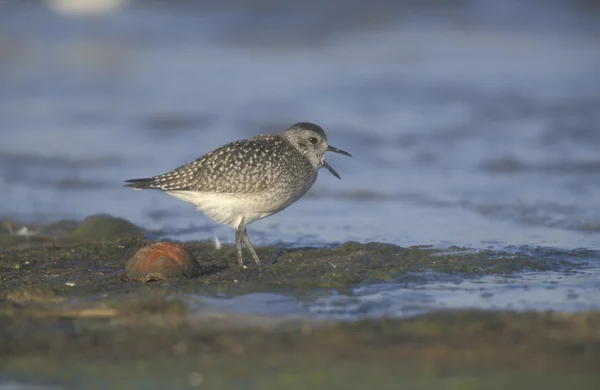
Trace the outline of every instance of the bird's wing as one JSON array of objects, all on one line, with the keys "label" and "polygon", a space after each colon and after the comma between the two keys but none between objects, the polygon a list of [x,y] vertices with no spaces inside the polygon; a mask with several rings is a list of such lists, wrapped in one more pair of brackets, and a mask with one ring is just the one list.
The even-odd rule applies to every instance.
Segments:
[{"label": "bird's wing", "polygon": [[152,178],[149,188],[157,188],[165,191],[176,190],[186,190],[204,192],[227,193],[256,193],[265,189],[274,182],[284,168],[286,145],[283,140],[271,135],[261,135],[251,139],[238,141],[227,144],[205,155],[190,163],[177,168],[170,172]]}]

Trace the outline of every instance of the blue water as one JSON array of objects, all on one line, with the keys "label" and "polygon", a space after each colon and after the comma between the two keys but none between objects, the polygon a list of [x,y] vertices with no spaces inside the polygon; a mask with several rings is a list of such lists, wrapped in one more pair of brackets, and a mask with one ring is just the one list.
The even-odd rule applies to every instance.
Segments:
[{"label": "blue water", "polygon": [[[523,272],[510,275],[488,275],[466,278],[461,275],[454,275],[430,273],[419,274],[419,281],[407,282],[390,282],[358,286],[350,292],[328,294],[320,291],[299,300],[284,294],[262,292],[230,297],[183,296],[194,313],[202,315],[225,312],[254,317],[281,318],[306,318],[328,320],[354,320],[366,317],[409,317],[429,312],[433,310],[472,309],[526,311],[554,311],[571,312],[600,310],[600,268],[597,261],[599,255],[597,251],[582,258],[574,258],[565,253],[561,257],[579,264],[588,264],[575,270],[561,271]],[[537,249],[539,255],[550,255],[550,251]]]},{"label": "blue water", "polygon": [[[190,206],[158,192],[122,189],[122,181],[166,172],[227,142],[265,132],[278,132],[298,121],[313,121],[325,127],[331,144],[353,153],[354,159],[333,155],[327,160],[343,176],[340,182],[324,170],[310,194],[284,211],[248,227],[254,243],[274,245],[329,245],[349,240],[390,242],[401,245],[423,244],[501,249],[509,245],[571,249],[600,250],[600,8],[581,1],[473,1],[436,8],[432,4],[411,6],[395,1],[375,1],[235,2],[130,2],[111,12],[75,16],[40,2],[1,2],[0,10],[0,216],[28,221],[48,221],[105,213],[122,216],[163,236],[183,240],[216,237],[227,244],[233,242],[233,230],[217,225]],[[500,276],[464,282],[455,290],[440,282],[423,294],[420,287],[390,286],[355,290],[358,306],[375,301],[365,315],[420,312],[420,303],[413,311],[402,306],[408,295],[433,307],[471,306],[558,309],[588,308],[599,301],[597,277],[600,260],[596,253],[588,260],[592,266],[589,277],[569,279],[563,292],[545,288],[544,282],[560,276],[538,274],[533,281],[523,274],[522,282],[547,298],[531,297],[524,306],[513,300],[516,288]],[[341,303],[351,312],[352,298],[330,297],[300,310],[320,314]],[[476,283],[493,290],[493,298],[477,298]],[[580,299],[563,298],[578,282]]]}]

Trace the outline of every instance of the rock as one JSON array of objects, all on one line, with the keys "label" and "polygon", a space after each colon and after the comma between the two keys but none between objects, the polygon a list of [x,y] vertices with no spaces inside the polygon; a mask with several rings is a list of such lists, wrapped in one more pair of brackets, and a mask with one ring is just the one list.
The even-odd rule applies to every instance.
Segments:
[{"label": "rock", "polygon": [[123,239],[139,238],[143,238],[143,232],[136,226],[127,220],[106,215],[95,215],[87,218],[71,233],[71,237],[79,240],[96,242],[101,241],[115,241]]},{"label": "rock", "polygon": [[40,230],[40,234],[42,235],[56,237],[63,237],[70,234],[76,230],[79,225],[78,221],[66,219],[64,220],[60,220],[41,227]]},{"label": "rock", "polygon": [[127,262],[125,271],[128,278],[145,283],[152,281],[162,280],[175,277],[193,277],[199,275],[199,266],[196,260],[190,253],[180,246],[176,244],[164,242],[159,242],[142,248],[136,252],[132,258]]}]

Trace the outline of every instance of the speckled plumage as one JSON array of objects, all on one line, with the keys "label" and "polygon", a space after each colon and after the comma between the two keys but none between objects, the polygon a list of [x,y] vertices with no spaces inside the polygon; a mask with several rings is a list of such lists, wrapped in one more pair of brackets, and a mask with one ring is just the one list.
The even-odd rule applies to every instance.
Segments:
[{"label": "speckled plumage", "polygon": [[348,155],[350,154],[329,146],[324,131],[318,126],[307,122],[295,124],[280,135],[264,134],[248,139],[229,143],[210,152],[190,163],[179,167],[170,172],[150,178],[129,180],[126,185],[138,189],[158,189],[187,202],[194,204],[198,209],[217,222],[230,225],[238,230],[236,234],[236,244],[238,248],[238,259],[241,265],[241,240],[243,237],[257,264],[259,261],[245,233],[245,225],[282,210],[303,196],[315,182],[319,168],[325,167],[339,178],[338,174],[323,160],[326,150]]},{"label": "speckled plumage", "polygon": [[173,190],[188,190],[202,192],[231,193],[257,193],[269,188],[277,178],[285,172],[292,175],[295,171],[308,169],[309,162],[294,148],[277,135],[263,134],[250,139],[233,142],[216,149],[188,164],[182,166],[168,173],[154,177],[150,187],[166,191]]}]

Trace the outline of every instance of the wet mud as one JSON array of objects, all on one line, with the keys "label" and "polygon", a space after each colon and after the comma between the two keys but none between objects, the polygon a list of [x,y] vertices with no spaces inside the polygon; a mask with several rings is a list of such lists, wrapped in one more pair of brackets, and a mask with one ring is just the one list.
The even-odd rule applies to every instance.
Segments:
[{"label": "wet mud", "polygon": [[[234,247],[215,249],[211,242],[186,242],[181,245],[194,256],[200,267],[198,276],[147,283],[134,282],[124,275],[125,263],[136,251],[152,242],[143,238],[143,232],[125,221],[107,217],[97,220],[98,233],[89,219],[83,223],[62,222],[49,229],[29,225],[28,230],[37,234],[15,234],[24,227],[6,222],[0,236],[0,359],[3,379],[29,383],[56,384],[73,388],[159,388],[282,389],[427,388],[592,388],[600,379],[600,313],[522,313],[491,311],[442,311],[404,319],[384,318],[342,322],[325,319],[287,316],[271,317],[194,311],[181,296],[191,294],[230,296],[254,292],[275,291],[301,298],[321,290],[347,293],[357,285],[385,281],[418,281],[432,274],[450,274],[468,277],[481,274],[504,274],[541,270],[573,270],[580,266],[556,256],[538,256],[534,254],[467,250],[462,248],[401,247],[389,244],[348,242],[333,248],[256,248],[267,265],[238,267]],[[86,234],[76,234],[84,225]]]}]

